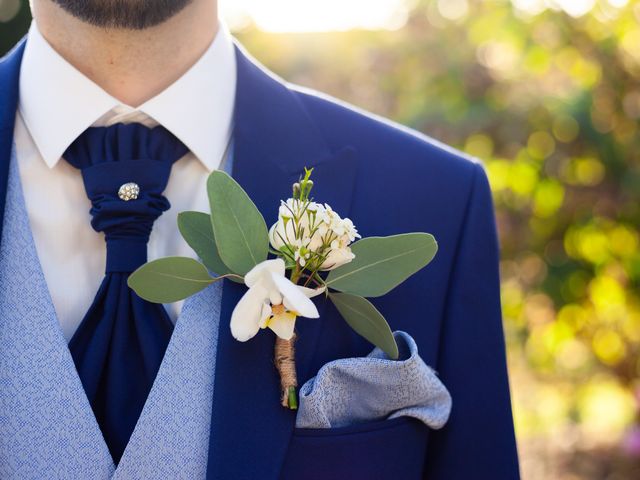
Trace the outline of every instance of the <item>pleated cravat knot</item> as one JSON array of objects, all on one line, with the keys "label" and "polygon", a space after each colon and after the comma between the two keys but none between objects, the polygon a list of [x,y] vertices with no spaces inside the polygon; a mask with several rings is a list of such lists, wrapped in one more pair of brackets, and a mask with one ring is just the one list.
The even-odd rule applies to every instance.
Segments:
[{"label": "pleated cravat knot", "polygon": [[136,295],[127,285],[128,275],[147,261],[147,245],[154,221],[171,206],[162,194],[167,184],[173,163],[187,152],[187,148],[163,127],[148,128],[138,124],[117,124],[109,127],[93,127],[86,130],[65,152],[64,159],[81,171],[86,193],[91,202],[91,225],[98,232],[104,232],[107,253],[105,276],[92,304],[70,342],[69,347],[86,393],[115,463],[119,462],[147,398],[172,333],[173,326],[162,305],[149,303]]}]

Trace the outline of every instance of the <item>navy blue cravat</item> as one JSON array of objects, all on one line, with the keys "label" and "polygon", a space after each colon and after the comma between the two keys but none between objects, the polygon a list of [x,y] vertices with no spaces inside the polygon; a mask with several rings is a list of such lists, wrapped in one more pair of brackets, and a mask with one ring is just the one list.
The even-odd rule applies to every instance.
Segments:
[{"label": "navy blue cravat", "polygon": [[86,393],[115,463],[119,462],[141,412],[158,370],[174,327],[162,305],[148,302],[137,296],[127,285],[127,277],[147,260],[147,245],[154,221],[171,206],[162,193],[166,187],[173,163],[187,152],[187,148],[162,126],[150,129],[139,124],[117,124],[112,126],[89,128],[67,149],[63,158],[81,171],[87,195],[91,202],[92,227],[105,235],[107,255],[105,276],[93,302],[70,342],[69,347]]}]

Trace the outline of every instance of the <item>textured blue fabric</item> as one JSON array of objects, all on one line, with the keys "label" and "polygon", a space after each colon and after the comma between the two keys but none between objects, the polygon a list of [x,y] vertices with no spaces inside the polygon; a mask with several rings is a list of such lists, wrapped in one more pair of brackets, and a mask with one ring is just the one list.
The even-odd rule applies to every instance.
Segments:
[{"label": "textured blue fabric", "polygon": [[96,479],[203,479],[207,467],[209,434],[222,284],[216,283],[185,301],[161,365],[138,422],[116,469],[83,389],[53,307],[38,258],[21,189],[15,156],[11,164],[2,242],[0,250],[0,479]]},{"label": "textured blue fabric", "polygon": [[114,471],[113,463],[84,391],[59,323],[38,258],[21,189],[17,163],[14,158],[10,163],[7,198],[0,248],[0,478],[9,480],[36,479],[108,479]]},{"label": "textured blue fabric", "polygon": [[449,416],[451,408],[451,396],[434,371],[420,359],[416,343],[408,333],[399,331],[393,333],[399,348],[399,359],[393,360],[377,347],[365,357],[338,359],[324,365],[316,376],[306,382],[300,389],[299,407],[296,419],[296,428],[327,428],[344,427],[376,420],[406,416],[414,417],[433,429],[442,428]]},{"label": "textured blue fabric", "polygon": [[[98,232],[104,232],[107,250],[106,273],[94,300],[70,342],[69,347],[85,390],[115,463],[119,462],[151,388],[173,330],[173,325],[162,305],[151,303],[138,297],[127,285],[128,275],[147,261],[147,244],[154,221],[171,206],[162,193],[166,187],[173,163],[187,152],[187,147],[161,126],[151,129],[139,124],[117,124],[112,126],[89,128],[66,150],[64,157],[70,164],[81,170],[87,196],[91,201],[92,227]],[[118,192],[122,184],[135,182],[140,188],[138,198],[126,201],[120,198]]]},{"label": "textured blue fabric", "polygon": [[221,283],[214,283],[204,290],[186,300],[179,316],[157,376],[129,442],[113,476],[113,480],[143,479],[147,480],[184,479],[204,479],[207,467],[211,410],[215,373],[215,361],[222,289]]}]

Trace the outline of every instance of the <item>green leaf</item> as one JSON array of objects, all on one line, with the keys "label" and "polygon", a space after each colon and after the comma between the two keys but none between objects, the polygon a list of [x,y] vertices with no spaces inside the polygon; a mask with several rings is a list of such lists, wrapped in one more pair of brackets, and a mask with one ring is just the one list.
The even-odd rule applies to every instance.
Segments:
[{"label": "green leaf", "polygon": [[354,243],[351,248],[356,257],[351,262],[337,268],[329,273],[326,282],[327,286],[339,291],[369,297],[375,297],[384,295],[428,264],[433,258],[437,251],[437,243],[432,235],[425,233],[409,233],[385,237],[368,237]]},{"label": "green leaf", "polygon": [[269,246],[268,232],[266,224],[258,209],[240,185],[226,173],[221,171],[215,171],[210,174],[207,183],[211,212],[211,218],[215,241],[222,262],[236,274],[244,275],[257,264],[267,259]]},{"label": "green leaf", "polygon": [[143,299],[156,303],[169,303],[182,300],[200,291],[216,280],[209,275],[206,267],[194,259],[185,257],[166,257],[145,264],[140,267],[128,277],[128,285]]},{"label": "green leaf", "polygon": [[343,293],[332,293],[328,295],[349,326],[366,339],[382,350],[392,359],[397,359],[399,355],[397,344],[389,326],[382,314],[366,299],[360,296]]},{"label": "green leaf", "polygon": [[207,268],[219,275],[223,275],[231,272],[219,256],[217,245],[216,246],[210,215],[201,212],[189,211],[185,211],[178,214],[178,227],[184,239],[202,260]]}]

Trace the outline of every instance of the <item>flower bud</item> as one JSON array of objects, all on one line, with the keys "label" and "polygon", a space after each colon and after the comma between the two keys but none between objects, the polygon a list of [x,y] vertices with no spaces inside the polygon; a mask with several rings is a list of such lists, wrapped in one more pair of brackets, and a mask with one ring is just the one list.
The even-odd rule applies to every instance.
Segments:
[{"label": "flower bud", "polygon": [[293,193],[293,195],[292,195],[294,199],[300,199],[301,197],[301,190],[300,183],[296,182],[297,183],[294,183],[292,187]]},{"label": "flower bud", "polygon": [[313,187],[314,184],[312,180],[306,180],[303,182],[302,189],[303,190],[301,193],[303,199],[308,199],[309,197],[310,192]]}]

